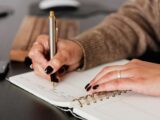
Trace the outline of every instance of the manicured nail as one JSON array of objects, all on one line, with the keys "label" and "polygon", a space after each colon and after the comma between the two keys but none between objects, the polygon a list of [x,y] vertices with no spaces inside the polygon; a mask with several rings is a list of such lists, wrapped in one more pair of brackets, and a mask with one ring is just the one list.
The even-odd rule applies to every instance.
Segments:
[{"label": "manicured nail", "polygon": [[53,68],[51,66],[47,66],[46,70],[45,68],[45,73],[48,74],[52,73],[53,72]]},{"label": "manicured nail", "polygon": [[25,65],[30,66],[32,64],[32,60],[28,57],[26,57],[24,63],[25,61]]},{"label": "manicured nail", "polygon": [[92,86],[90,86],[85,90],[89,91],[90,90]]},{"label": "manicured nail", "polygon": [[99,86],[100,85],[97,85],[93,86],[93,89],[96,90]]},{"label": "manicured nail", "polygon": [[63,74],[64,73],[68,70],[69,66],[65,65],[59,69],[58,72],[59,74]]},{"label": "manicured nail", "polygon": [[50,77],[52,82],[54,82],[58,83],[59,81],[55,73],[53,75],[52,73]]},{"label": "manicured nail", "polygon": [[90,85],[89,82],[85,87],[86,90]]}]

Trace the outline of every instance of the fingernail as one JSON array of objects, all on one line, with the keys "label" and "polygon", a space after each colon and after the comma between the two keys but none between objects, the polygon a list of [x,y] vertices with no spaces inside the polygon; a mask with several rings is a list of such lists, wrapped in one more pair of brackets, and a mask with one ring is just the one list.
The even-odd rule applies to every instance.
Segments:
[{"label": "fingernail", "polygon": [[45,73],[48,74],[52,73],[53,72],[53,68],[51,66],[47,66],[46,70],[45,68]]},{"label": "fingernail", "polygon": [[26,57],[25,59],[25,63],[28,67],[29,66],[32,64],[32,60],[28,57]]},{"label": "fingernail", "polygon": [[88,83],[85,87],[86,90],[88,88],[90,84]]},{"label": "fingernail", "polygon": [[68,70],[69,66],[65,65],[59,69],[58,72],[59,74],[63,74],[64,73]]},{"label": "fingernail", "polygon": [[96,90],[99,86],[100,85],[97,85],[93,86],[93,89]]},{"label": "fingernail", "polygon": [[89,91],[90,90],[92,86],[90,86],[85,90]]},{"label": "fingernail", "polygon": [[50,77],[52,82],[54,82],[58,83],[59,81],[55,73],[53,75],[52,73]]}]

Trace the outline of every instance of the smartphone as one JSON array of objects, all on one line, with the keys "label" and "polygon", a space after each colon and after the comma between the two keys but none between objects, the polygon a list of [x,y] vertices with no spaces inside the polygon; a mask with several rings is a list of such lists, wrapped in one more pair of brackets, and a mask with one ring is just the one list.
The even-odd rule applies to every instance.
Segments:
[{"label": "smartphone", "polygon": [[9,68],[9,61],[0,61],[0,80],[4,80],[4,79],[6,76],[8,72]]}]

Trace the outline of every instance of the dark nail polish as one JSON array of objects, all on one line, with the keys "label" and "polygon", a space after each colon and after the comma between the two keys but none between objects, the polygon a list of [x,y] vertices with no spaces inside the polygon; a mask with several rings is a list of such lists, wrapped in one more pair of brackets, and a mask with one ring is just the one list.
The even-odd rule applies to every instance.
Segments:
[{"label": "dark nail polish", "polygon": [[86,89],[88,92],[91,88],[91,86],[90,86]]},{"label": "dark nail polish", "polygon": [[45,68],[45,73],[48,74],[52,73],[53,72],[53,68],[51,66],[47,66],[46,70]]},{"label": "dark nail polish", "polygon": [[68,70],[69,66],[65,65],[61,67],[58,72],[59,74],[63,74],[64,73]]},{"label": "dark nail polish", "polygon": [[100,85],[97,85],[93,86],[93,89],[96,90],[99,86]]},{"label": "dark nail polish", "polygon": [[90,85],[89,82],[85,87],[86,90]]},{"label": "dark nail polish", "polygon": [[32,60],[28,57],[26,57],[24,63],[25,61],[25,64],[26,66],[30,66],[32,64]]},{"label": "dark nail polish", "polygon": [[50,78],[51,76],[51,81],[54,82],[58,83],[59,81],[55,73],[53,74],[51,74]]}]

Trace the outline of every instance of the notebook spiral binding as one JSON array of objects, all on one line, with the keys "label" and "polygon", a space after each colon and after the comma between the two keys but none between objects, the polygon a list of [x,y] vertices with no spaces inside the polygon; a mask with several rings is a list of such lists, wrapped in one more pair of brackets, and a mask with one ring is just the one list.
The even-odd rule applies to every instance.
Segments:
[{"label": "notebook spiral binding", "polygon": [[120,94],[125,93],[128,91],[126,90],[124,91],[117,91],[105,92],[101,92],[90,95],[88,95],[81,97],[78,98],[73,100],[73,102],[78,102],[80,106],[80,107],[84,107],[86,105],[91,105],[93,103],[97,103],[98,101],[102,101],[106,99],[109,99],[110,97],[114,97],[118,95],[122,95]]}]

